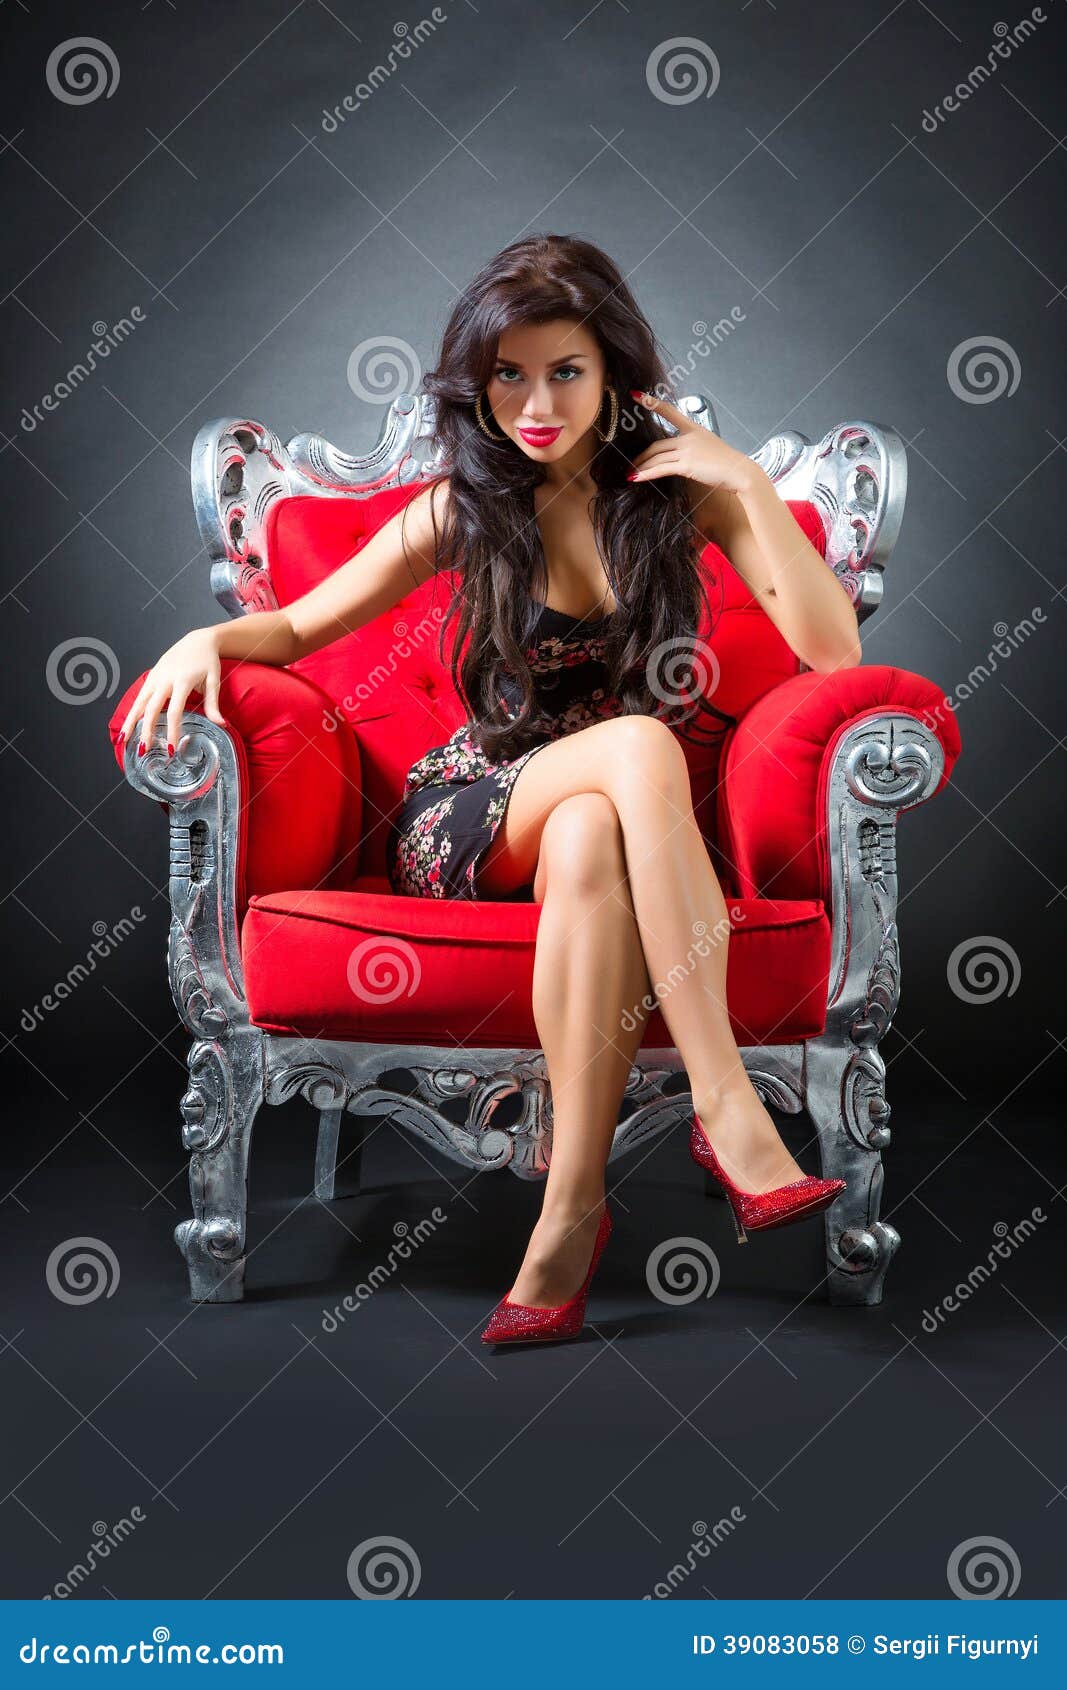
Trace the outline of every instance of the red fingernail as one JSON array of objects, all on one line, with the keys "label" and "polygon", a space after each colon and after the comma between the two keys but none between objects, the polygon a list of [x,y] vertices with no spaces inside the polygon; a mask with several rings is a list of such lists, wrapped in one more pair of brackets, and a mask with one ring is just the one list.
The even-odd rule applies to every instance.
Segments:
[{"label": "red fingernail", "polygon": [[146,747],[143,741],[139,743],[138,750],[138,755],[142,757],[145,753]]},{"label": "red fingernail", "polygon": [[639,400],[644,396],[641,390],[630,390],[631,396]]},{"label": "red fingernail", "polygon": [[174,754],[174,747],[172,744],[168,743],[167,749],[168,757],[172,757]]},{"label": "red fingernail", "polygon": [[626,476],[627,481],[636,481],[637,477],[636,473],[631,473]]}]

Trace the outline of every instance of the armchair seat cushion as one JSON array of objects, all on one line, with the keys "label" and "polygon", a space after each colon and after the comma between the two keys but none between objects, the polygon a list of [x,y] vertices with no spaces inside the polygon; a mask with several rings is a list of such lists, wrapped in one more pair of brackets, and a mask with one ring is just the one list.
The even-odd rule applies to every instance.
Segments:
[{"label": "armchair seat cushion", "polygon": [[[501,1048],[541,1048],[531,1008],[534,947],[541,906],[533,901],[471,901],[394,895],[383,875],[365,874],[350,889],[278,891],[252,896],[242,927],[243,967],[252,1022],[268,1032],[393,1045],[422,1044]],[[786,1043],[815,1035],[824,1030],[831,945],[830,920],[820,900],[741,899],[730,902],[727,996],[733,1032],[740,1045]],[[658,1007],[648,1017],[642,1044],[654,1048],[674,1045]]]}]

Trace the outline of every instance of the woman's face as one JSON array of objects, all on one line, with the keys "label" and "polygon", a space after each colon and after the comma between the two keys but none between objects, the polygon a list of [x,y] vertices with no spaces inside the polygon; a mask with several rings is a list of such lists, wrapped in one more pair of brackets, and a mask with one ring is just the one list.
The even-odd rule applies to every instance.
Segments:
[{"label": "woman's face", "polygon": [[608,415],[605,403],[606,369],[599,343],[590,328],[575,318],[557,318],[546,323],[508,328],[499,338],[495,366],[487,390],[487,404],[497,427],[501,428],[529,458],[546,463],[563,459],[592,427],[599,414]]}]

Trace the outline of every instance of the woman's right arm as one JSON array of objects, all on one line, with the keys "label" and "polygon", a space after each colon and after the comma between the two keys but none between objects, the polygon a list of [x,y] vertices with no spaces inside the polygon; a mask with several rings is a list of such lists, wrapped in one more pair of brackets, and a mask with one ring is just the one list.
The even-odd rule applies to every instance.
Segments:
[{"label": "woman's right arm", "polygon": [[187,698],[192,690],[203,693],[205,715],[220,726],[226,725],[218,704],[222,658],[251,659],[278,666],[287,665],[375,619],[435,572],[437,565],[435,521],[439,530],[447,497],[447,480],[439,480],[416,496],[381,527],[361,549],[314,588],[282,610],[250,613],[226,623],[193,630],[165,651],[150,670],[124,722],[121,735],[123,747],[142,716],[141,746],[150,745],[157,717],[166,708],[168,749],[175,744]]}]

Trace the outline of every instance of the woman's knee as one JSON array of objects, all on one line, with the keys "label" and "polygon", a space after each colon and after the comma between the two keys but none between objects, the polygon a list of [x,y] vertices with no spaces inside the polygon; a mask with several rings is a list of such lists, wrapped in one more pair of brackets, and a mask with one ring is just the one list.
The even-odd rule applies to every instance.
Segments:
[{"label": "woman's knee", "polygon": [[637,713],[612,718],[605,725],[609,730],[609,758],[613,779],[626,784],[636,783],[646,790],[672,795],[690,792],[688,765],[678,736],[660,717]]},{"label": "woman's knee", "polygon": [[557,875],[574,892],[602,892],[606,884],[616,884],[625,874],[625,856],[620,816],[611,798],[597,790],[570,795],[554,806],[543,826],[534,892],[537,901],[542,901],[546,876]]}]

